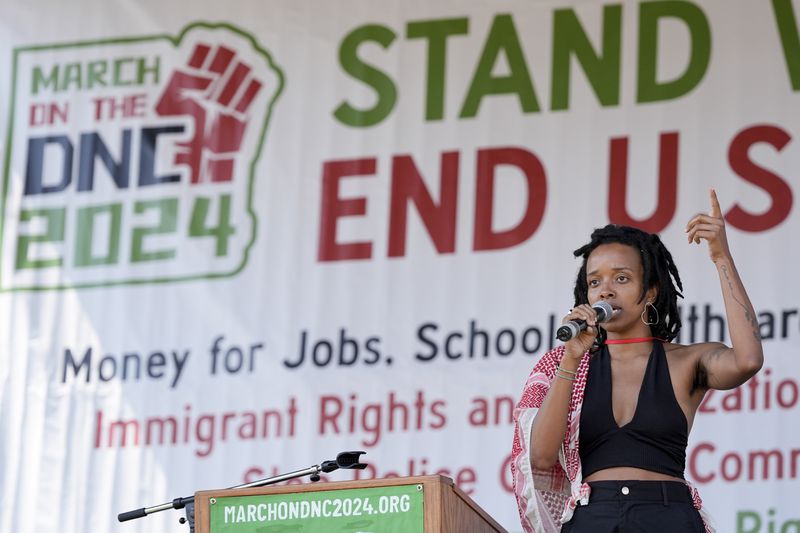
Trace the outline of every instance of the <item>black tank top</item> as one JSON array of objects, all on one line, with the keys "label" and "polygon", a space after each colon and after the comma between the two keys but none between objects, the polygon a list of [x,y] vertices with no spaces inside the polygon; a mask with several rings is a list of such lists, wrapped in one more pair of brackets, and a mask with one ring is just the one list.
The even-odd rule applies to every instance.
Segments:
[{"label": "black tank top", "polygon": [[655,342],[649,358],[632,420],[620,428],[615,421],[612,405],[612,387],[610,355],[607,346],[595,354],[590,362],[580,422],[579,450],[584,478],[602,469],[613,467],[634,467],[683,478],[688,437],[688,426],[686,418],[675,397],[663,344]]}]

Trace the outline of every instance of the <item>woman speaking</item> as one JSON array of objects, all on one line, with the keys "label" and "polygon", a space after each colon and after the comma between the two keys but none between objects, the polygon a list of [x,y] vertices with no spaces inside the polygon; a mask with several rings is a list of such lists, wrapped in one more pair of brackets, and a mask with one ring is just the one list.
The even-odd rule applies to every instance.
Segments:
[{"label": "woman speaking", "polygon": [[[574,307],[562,322],[583,325],[569,341],[545,354],[533,369],[515,412],[516,428],[512,454],[512,474],[523,527],[526,532],[610,533],[615,532],[712,532],[698,495],[684,479],[687,439],[698,408],[707,389],[731,389],[745,382],[762,368],[763,356],[757,319],[728,249],[724,222],[714,189],[710,190],[711,214],[694,216],[685,227],[689,244],[705,241],[720,280],[732,346],[711,342],[683,345],[672,342],[681,328],[677,302],[682,286],[677,266],[658,236],[628,227],[609,225],[593,232],[589,243],[574,251],[583,260],[574,288]],[[613,310],[600,325],[594,303],[605,302]]]}]

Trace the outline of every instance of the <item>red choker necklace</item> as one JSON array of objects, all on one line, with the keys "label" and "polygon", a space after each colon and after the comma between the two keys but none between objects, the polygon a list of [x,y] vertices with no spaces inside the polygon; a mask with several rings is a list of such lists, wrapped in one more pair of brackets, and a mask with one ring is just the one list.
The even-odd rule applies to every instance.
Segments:
[{"label": "red choker necklace", "polygon": [[644,342],[651,341],[655,341],[666,342],[666,340],[661,338],[653,337],[638,337],[640,338],[618,339],[607,339],[604,344],[628,344]]}]

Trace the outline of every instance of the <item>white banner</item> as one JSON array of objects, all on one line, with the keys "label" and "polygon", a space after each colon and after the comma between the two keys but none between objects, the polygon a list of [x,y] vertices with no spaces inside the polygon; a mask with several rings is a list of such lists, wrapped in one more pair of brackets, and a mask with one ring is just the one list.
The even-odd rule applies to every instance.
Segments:
[{"label": "white banner", "polygon": [[[509,471],[513,405],[532,366],[553,343],[555,325],[570,307],[578,262],[571,256],[595,228],[613,221],[659,233],[675,257],[685,287],[679,343],[729,339],[717,275],[704,248],[686,244],[683,227],[693,214],[708,210],[708,187],[718,190],[734,257],[759,315],[766,357],[763,371],[738,390],[709,392],[697,416],[687,452],[686,477],[695,483],[721,532],[800,532],[800,514],[792,500],[800,487],[800,368],[795,347],[800,340],[796,191],[800,152],[793,138],[800,123],[800,2],[727,0],[591,3],[572,0],[483,2],[208,2],[143,4],[126,0],[35,3],[13,0],[0,7],[0,154],[3,176],[0,266],[0,533],[184,532],[173,510],[119,525],[117,513],[313,465],[346,450],[366,450],[364,477],[446,474],[510,531],[520,531]],[[354,473],[338,471],[326,480],[353,480]]]}]

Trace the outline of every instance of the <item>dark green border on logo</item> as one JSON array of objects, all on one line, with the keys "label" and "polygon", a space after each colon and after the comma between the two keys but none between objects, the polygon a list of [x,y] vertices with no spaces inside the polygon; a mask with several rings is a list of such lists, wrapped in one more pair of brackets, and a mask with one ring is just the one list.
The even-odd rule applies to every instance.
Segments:
[{"label": "dark green border on logo", "polygon": [[267,107],[267,111],[259,137],[257,150],[250,164],[247,189],[247,211],[252,223],[252,237],[245,247],[242,262],[231,272],[185,276],[122,280],[93,283],[3,288],[0,278],[0,292],[60,290],[71,288],[86,288],[122,285],[134,285],[167,283],[192,280],[222,278],[235,276],[246,266],[251,249],[255,242],[258,230],[256,213],[253,208],[253,192],[256,166],[261,157],[268,125],[272,114],[274,105],[284,86],[284,76],[282,71],[273,60],[271,54],[259,44],[251,34],[228,23],[195,22],[188,25],[175,37],[164,35],[110,39],[18,47],[13,49],[8,131],[6,145],[6,156],[3,172],[2,198],[0,198],[0,251],[3,244],[3,231],[5,224],[5,208],[9,185],[15,113],[16,87],[18,58],[21,53],[36,51],[80,47],[85,47],[159,40],[167,40],[177,47],[189,31],[195,28],[218,29],[226,29],[243,37],[250,42],[255,50],[266,58],[270,68],[277,74],[278,86]]}]

